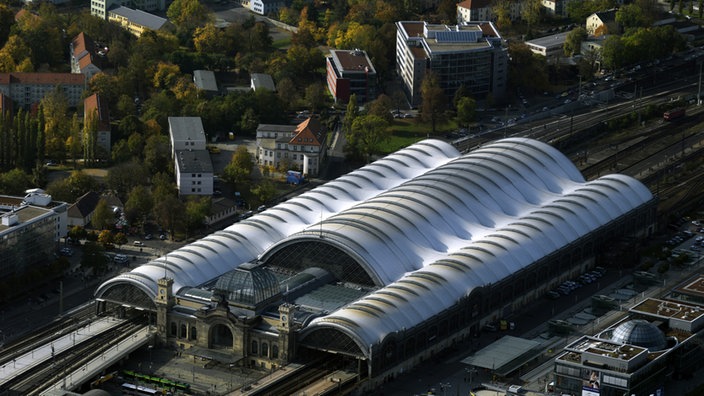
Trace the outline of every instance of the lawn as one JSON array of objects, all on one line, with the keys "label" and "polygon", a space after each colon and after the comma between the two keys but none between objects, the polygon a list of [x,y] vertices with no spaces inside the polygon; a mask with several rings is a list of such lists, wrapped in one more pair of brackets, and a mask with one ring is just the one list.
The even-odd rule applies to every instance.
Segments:
[{"label": "lawn", "polygon": [[430,122],[426,123],[417,118],[412,118],[408,119],[394,119],[393,124],[389,127],[391,138],[379,147],[381,153],[388,154],[410,145],[421,140],[434,137],[441,137],[449,132],[457,130],[457,123],[453,120],[449,119],[436,123],[436,131],[433,136]]}]

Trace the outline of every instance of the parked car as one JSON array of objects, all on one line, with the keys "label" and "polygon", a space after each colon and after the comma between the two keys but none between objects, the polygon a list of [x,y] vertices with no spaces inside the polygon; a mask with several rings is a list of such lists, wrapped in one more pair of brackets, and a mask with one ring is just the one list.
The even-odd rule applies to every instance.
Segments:
[{"label": "parked car", "polygon": [[546,297],[549,299],[555,300],[560,298],[561,294],[559,292],[554,290],[551,290],[546,293]]},{"label": "parked car", "polygon": [[144,236],[144,238],[145,240],[149,240],[153,239],[153,235],[152,234],[148,234]]},{"label": "parked car", "polygon": [[144,246],[144,243],[140,241],[134,241],[133,244],[135,246]]}]

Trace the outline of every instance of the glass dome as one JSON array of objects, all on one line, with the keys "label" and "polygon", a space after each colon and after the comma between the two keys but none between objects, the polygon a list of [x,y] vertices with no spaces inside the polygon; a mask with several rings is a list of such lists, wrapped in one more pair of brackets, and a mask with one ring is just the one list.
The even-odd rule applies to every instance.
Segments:
[{"label": "glass dome", "polygon": [[624,344],[630,344],[646,348],[651,351],[656,351],[665,349],[667,343],[664,333],[655,325],[649,321],[638,319],[640,320],[632,320],[621,324],[613,330],[611,337],[612,341]]},{"label": "glass dome", "polygon": [[215,289],[222,292],[226,296],[228,301],[251,306],[256,306],[261,303],[267,301],[280,293],[280,287],[275,275],[268,270],[258,265],[249,263],[244,263],[234,270],[228,272],[219,277],[215,285]]}]

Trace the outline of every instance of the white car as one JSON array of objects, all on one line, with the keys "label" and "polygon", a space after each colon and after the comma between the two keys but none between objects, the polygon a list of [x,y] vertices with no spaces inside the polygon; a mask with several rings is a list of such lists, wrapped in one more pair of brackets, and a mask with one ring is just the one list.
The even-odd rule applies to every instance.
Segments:
[{"label": "white car", "polygon": [[144,246],[144,243],[140,241],[134,241],[133,244],[135,246]]}]

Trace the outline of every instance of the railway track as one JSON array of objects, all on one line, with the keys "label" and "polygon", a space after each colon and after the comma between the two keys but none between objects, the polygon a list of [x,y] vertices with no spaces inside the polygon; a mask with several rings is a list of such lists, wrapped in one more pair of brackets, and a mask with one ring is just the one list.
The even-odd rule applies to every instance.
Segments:
[{"label": "railway track", "polygon": [[94,301],[91,302],[82,306],[70,315],[62,317],[38,329],[34,332],[14,342],[4,345],[0,352],[0,366],[11,363],[13,359],[31,350],[40,345],[44,345],[79,327],[84,323],[91,320],[95,317]]},{"label": "railway track", "polygon": [[55,384],[61,381],[67,381],[67,374],[79,370],[90,361],[126,338],[131,337],[133,333],[145,325],[134,321],[126,321],[97,335],[86,342],[81,343],[67,350],[58,353],[50,359],[40,362],[6,382],[0,389],[0,395],[16,395],[31,396],[40,395]]},{"label": "railway track", "polygon": [[297,395],[297,392],[303,389],[307,386],[322,378],[333,371],[333,369],[325,366],[321,360],[311,365],[307,365],[285,377],[264,387],[251,391],[246,395],[251,396],[270,396],[293,395]]}]

